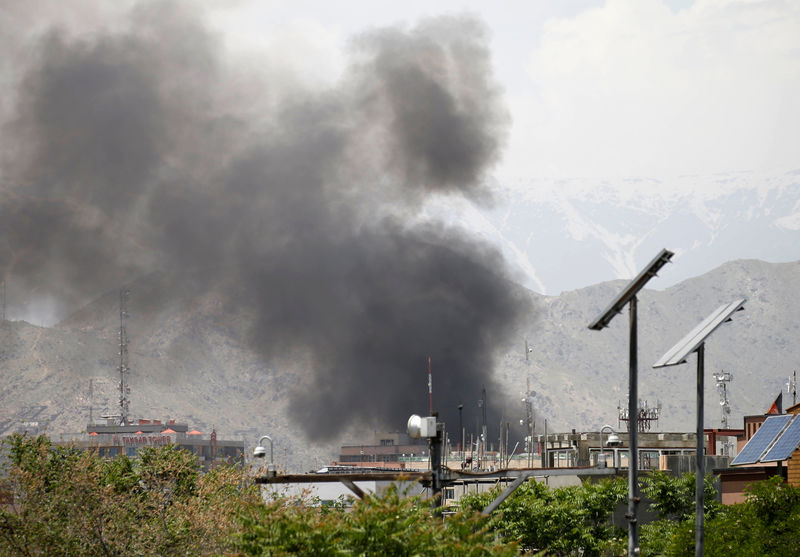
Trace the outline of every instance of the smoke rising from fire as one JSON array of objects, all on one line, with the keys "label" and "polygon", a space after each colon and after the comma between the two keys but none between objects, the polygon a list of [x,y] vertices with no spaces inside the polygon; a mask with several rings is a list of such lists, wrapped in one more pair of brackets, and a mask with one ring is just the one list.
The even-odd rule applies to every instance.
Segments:
[{"label": "smoke rising from fire", "polygon": [[452,413],[460,402],[478,399],[481,387],[500,393],[491,376],[494,349],[506,340],[527,305],[507,278],[501,255],[461,231],[439,224],[412,224],[419,209],[431,195],[464,195],[478,202],[489,202],[483,179],[500,154],[508,120],[491,74],[485,29],[469,16],[431,19],[412,27],[371,30],[351,41],[351,65],[338,85],[324,90],[288,91],[266,72],[257,91],[242,85],[241,72],[197,14],[180,3],[139,4],[115,30],[80,36],[52,28],[25,45],[26,60],[16,82],[14,113],[5,124],[16,140],[4,146],[0,260],[6,279],[25,286],[29,295],[53,295],[72,305],[152,270],[181,270],[210,286],[225,283],[229,296],[257,313],[248,342],[273,363],[294,352],[307,354],[314,389],[295,393],[295,417],[311,437],[332,435],[353,422],[380,420],[388,427],[400,427],[410,413],[426,411],[425,363],[429,354],[434,361],[437,407]]}]

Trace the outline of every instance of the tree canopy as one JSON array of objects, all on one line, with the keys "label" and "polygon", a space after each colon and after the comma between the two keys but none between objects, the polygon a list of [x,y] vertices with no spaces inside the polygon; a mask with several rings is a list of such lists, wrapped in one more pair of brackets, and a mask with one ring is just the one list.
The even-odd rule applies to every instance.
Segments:
[{"label": "tree canopy", "polygon": [[[40,556],[215,555],[248,556],[310,555],[507,556],[530,552],[545,556],[555,555],[613,556],[627,553],[627,532],[611,523],[611,513],[627,499],[627,483],[621,478],[556,489],[535,481],[527,481],[488,518],[478,514],[499,492],[500,485],[494,491],[464,496],[457,510],[443,518],[424,497],[407,496],[396,487],[347,505],[324,506],[312,497],[264,497],[242,466],[220,466],[202,474],[196,456],[172,446],[144,449],[134,458],[103,459],[93,452],[53,445],[46,437],[14,436],[5,441],[7,456],[0,480],[0,555]],[[705,553],[710,556],[785,556],[800,548],[800,489],[784,484],[779,478],[751,484],[744,503],[724,506],[715,500],[711,478],[706,479]],[[641,555],[681,556],[694,554],[694,477],[656,473],[642,478],[642,490],[659,519],[641,527]]]}]

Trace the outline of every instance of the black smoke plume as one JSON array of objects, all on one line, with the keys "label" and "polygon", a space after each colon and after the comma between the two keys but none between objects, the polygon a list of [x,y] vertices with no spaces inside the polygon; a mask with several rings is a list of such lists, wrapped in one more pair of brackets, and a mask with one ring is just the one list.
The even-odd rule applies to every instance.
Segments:
[{"label": "black smoke plume", "polygon": [[[25,285],[29,296],[49,294],[71,305],[123,283],[124,277],[167,269],[189,273],[209,287],[224,284],[229,296],[257,313],[248,342],[273,364],[293,354],[305,354],[315,389],[298,392],[292,406],[309,437],[328,436],[355,422],[376,420],[389,428],[401,427],[410,412],[427,412],[426,360],[432,357],[437,405],[452,424],[457,404],[477,400],[484,384],[491,394],[502,392],[492,378],[493,354],[528,308],[506,276],[505,265],[497,251],[444,224],[415,224],[418,211],[431,196],[464,195],[477,202],[489,202],[484,176],[498,158],[508,121],[492,76],[484,27],[468,16],[428,20],[412,28],[375,29],[351,41],[352,63],[336,88],[289,92],[267,73],[260,91],[238,89],[237,70],[200,17],[178,2],[138,5],[115,31],[79,36],[53,28],[26,44],[22,75],[15,83],[15,112],[4,126],[15,142],[5,142],[4,182],[0,207],[0,261],[6,279]],[[498,408],[490,406],[490,423],[498,423]]]}]

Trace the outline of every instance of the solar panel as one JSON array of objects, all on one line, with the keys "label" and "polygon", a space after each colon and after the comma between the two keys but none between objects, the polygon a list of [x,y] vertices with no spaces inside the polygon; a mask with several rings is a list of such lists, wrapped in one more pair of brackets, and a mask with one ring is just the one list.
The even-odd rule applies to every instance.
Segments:
[{"label": "solar panel", "polygon": [[777,416],[771,416],[766,419],[762,425],[731,463],[732,466],[744,464],[753,464],[759,461],[759,458],[782,431],[793,415],[781,415]]},{"label": "solar panel", "polygon": [[685,363],[687,356],[697,350],[710,334],[714,332],[720,325],[730,318],[731,314],[742,309],[746,299],[742,298],[729,303],[721,305],[676,344],[657,362],[652,367],[657,368]]},{"label": "solar panel", "polygon": [[800,419],[795,419],[785,430],[780,437],[770,449],[765,456],[761,458],[761,462],[768,462],[779,461],[788,459],[800,444]]}]

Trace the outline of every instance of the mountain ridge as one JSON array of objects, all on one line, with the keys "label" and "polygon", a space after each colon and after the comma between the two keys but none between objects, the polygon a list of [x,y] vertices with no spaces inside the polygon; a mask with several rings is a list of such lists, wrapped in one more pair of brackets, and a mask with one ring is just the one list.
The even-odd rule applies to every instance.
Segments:
[{"label": "mountain ridge", "polygon": [[664,245],[676,253],[674,262],[679,265],[670,284],[708,272],[728,260],[755,257],[775,263],[800,259],[800,170],[784,172],[746,172],[664,179],[595,180],[586,179],[558,180],[536,179],[498,181],[492,184],[494,203],[490,206],[478,206],[467,201],[437,200],[426,208],[425,217],[456,224],[500,248],[522,284],[542,294],[553,294],[608,280],[632,276]]},{"label": "mountain ridge", "polygon": [[[267,360],[249,347],[245,337],[254,317],[238,306],[232,306],[215,290],[183,288],[176,298],[169,282],[176,277],[150,276],[129,285],[134,302],[137,294],[151,296],[148,305],[131,302],[129,323],[131,411],[143,417],[184,419],[205,432],[215,427],[222,436],[239,436],[252,445],[262,433],[273,434],[283,467],[301,471],[335,459],[340,444],[369,443],[380,428],[401,430],[404,424],[384,425],[380,420],[345,431],[339,438],[309,443],[289,413],[290,392],[314,387],[305,371],[311,360]],[[664,411],[656,429],[663,431],[691,431],[694,427],[695,373],[692,356],[685,365],[654,371],[652,363],[715,308],[740,296],[747,298],[745,309],[708,339],[706,354],[706,426],[719,422],[719,408],[710,373],[724,369],[734,375],[729,388],[732,426],[737,426],[742,415],[763,413],[783,386],[800,356],[800,328],[793,319],[800,311],[795,293],[800,289],[800,262],[770,263],[757,260],[738,260],[725,263],[713,271],[662,289],[645,289],[639,295],[639,394],[653,406],[660,400]],[[497,353],[493,372],[504,393],[489,393],[489,403],[501,406],[503,419],[515,425],[524,413],[518,395],[529,381],[535,395],[536,431],[542,433],[546,418],[549,431],[596,430],[605,423],[616,423],[618,403],[626,404],[628,315],[619,315],[602,332],[590,331],[587,324],[601,312],[626,282],[615,280],[547,296],[528,291],[536,310]],[[38,408],[37,418],[51,434],[82,431],[88,420],[88,380],[95,382],[94,415],[116,408],[118,293],[112,290],[50,329],[8,320],[0,325],[0,368],[3,378],[1,426],[5,435]],[[464,402],[465,425],[477,419],[479,392]],[[526,339],[533,350],[526,360],[523,347]],[[419,410],[411,400],[408,414]],[[660,272],[665,276],[674,268],[670,265]],[[647,286],[659,287],[659,277]],[[420,371],[420,392],[425,379]]]}]

